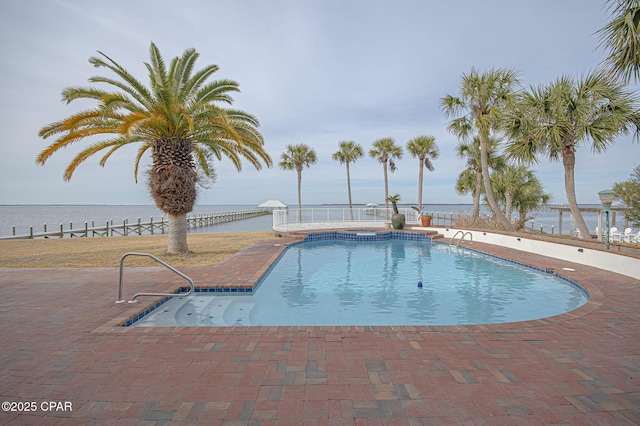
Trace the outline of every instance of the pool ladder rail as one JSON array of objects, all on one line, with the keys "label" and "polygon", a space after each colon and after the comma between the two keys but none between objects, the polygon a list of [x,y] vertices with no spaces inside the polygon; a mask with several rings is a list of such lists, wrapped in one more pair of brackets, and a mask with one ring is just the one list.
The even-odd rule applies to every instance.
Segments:
[{"label": "pool ladder rail", "polygon": [[453,242],[460,233],[462,235],[458,240],[456,244],[455,243],[456,247],[460,245],[460,243],[464,240],[467,235],[471,238],[470,239],[469,241],[473,242],[473,234],[469,231],[464,232],[466,231],[459,230],[453,235],[449,241],[449,246],[453,246]]},{"label": "pool ladder rail", "polygon": [[124,259],[130,256],[139,256],[152,258],[152,259],[161,264],[170,270],[179,275],[189,282],[190,286],[189,290],[185,293],[136,293],[128,303],[137,303],[136,298],[140,296],[149,296],[172,297],[180,296],[181,297],[186,296],[194,292],[194,283],[192,279],[180,271],[153,255],[148,253],[128,252],[121,257],[120,262],[119,285],[118,300],[114,303],[124,303],[125,301],[122,296],[123,290]]}]

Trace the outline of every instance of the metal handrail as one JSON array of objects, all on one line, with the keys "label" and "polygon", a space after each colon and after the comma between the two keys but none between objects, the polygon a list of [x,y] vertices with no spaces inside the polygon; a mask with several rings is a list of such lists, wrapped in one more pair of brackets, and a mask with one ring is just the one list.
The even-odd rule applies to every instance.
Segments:
[{"label": "metal handrail", "polygon": [[460,242],[464,239],[466,235],[470,235],[470,241],[473,241],[473,235],[470,231],[466,231],[458,230],[451,238],[449,241],[449,246],[453,245],[452,243],[458,234],[462,234],[462,237],[460,237],[455,246],[459,246]]},{"label": "metal handrail", "polygon": [[123,288],[123,271],[125,258],[129,256],[138,256],[149,257],[156,261],[187,280],[190,284],[190,288],[188,292],[184,293],[136,293],[128,303],[135,303],[137,302],[136,298],[140,296],[158,296],[167,297],[186,296],[194,292],[194,283],[192,279],[186,275],[170,265],[153,255],[146,253],[130,252],[122,255],[120,262],[119,287],[118,300],[114,303],[123,303],[126,301],[122,298]]},{"label": "metal handrail", "polygon": [[452,241],[455,239],[458,234],[463,234],[464,236],[464,231],[460,230],[459,230],[450,238],[449,243],[449,245],[452,245]]},{"label": "metal handrail", "polygon": [[456,245],[459,246],[459,245],[464,239],[467,234],[470,236],[470,240],[472,243],[473,239],[473,234],[470,232],[468,231],[463,234],[463,235],[458,241]]}]

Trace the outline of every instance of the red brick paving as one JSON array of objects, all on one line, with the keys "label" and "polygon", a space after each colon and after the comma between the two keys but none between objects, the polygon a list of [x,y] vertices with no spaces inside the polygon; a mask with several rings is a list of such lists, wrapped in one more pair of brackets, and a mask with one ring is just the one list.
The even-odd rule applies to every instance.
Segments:
[{"label": "red brick paving", "polygon": [[[0,402],[36,403],[35,412],[0,412],[0,423],[41,425],[103,423],[148,424],[185,423],[251,425],[447,425],[640,424],[640,281],[617,274],[494,246],[474,244],[476,248],[543,267],[572,267],[576,272],[562,271],[589,289],[592,299],[579,310],[548,319],[510,324],[449,327],[365,327],[125,328],[117,326],[151,303],[153,298],[142,298],[138,305],[116,304],[118,269],[0,269]],[[249,248],[238,256],[216,266],[183,268],[200,287],[252,285],[291,239],[283,238]],[[171,291],[183,285],[180,277],[159,268],[128,268],[125,273],[125,295],[141,291]],[[72,411],[43,411],[42,402],[71,402]]]}]

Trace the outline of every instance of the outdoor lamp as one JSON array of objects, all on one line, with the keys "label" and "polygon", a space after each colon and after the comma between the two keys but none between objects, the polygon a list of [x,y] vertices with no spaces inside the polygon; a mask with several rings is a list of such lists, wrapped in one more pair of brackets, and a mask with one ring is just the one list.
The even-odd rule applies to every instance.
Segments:
[{"label": "outdoor lamp", "polygon": [[606,249],[610,249],[610,233],[609,214],[611,209],[611,205],[614,199],[615,195],[614,191],[610,190],[601,190],[598,194],[604,210],[606,218]]}]

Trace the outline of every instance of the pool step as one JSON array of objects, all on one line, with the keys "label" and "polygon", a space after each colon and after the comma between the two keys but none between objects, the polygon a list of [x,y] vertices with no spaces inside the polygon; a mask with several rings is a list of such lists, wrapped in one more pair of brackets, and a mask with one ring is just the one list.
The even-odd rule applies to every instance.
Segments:
[{"label": "pool step", "polygon": [[227,307],[224,313],[224,320],[227,325],[245,325],[243,326],[251,325],[250,318],[250,314],[254,306],[254,302],[236,300]]},{"label": "pool step", "polygon": [[233,303],[233,298],[226,296],[212,296],[213,300],[206,305],[206,306],[199,314],[201,325],[220,326],[226,326],[229,325],[225,322],[224,317],[227,310]]}]

